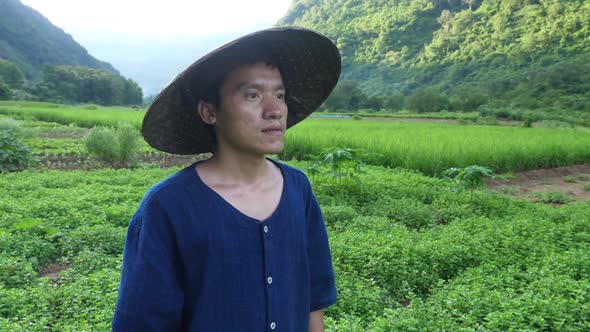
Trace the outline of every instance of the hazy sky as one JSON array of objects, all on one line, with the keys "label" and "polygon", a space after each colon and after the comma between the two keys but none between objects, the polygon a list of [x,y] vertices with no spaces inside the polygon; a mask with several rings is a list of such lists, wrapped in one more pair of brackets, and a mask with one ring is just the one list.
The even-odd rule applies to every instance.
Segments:
[{"label": "hazy sky", "polygon": [[261,29],[270,27],[286,14],[292,0],[169,0],[165,1],[143,0],[21,0],[21,2],[35,9],[69,34],[95,57],[113,64],[120,73],[137,81],[146,95],[157,93],[184,68],[206,53],[226,42],[245,34]]},{"label": "hazy sky", "polygon": [[269,27],[285,14],[292,0],[169,0],[165,1],[135,0],[20,0],[25,4],[37,10],[55,24],[74,36],[99,32],[120,33],[133,36],[163,39],[172,39],[180,37],[255,31],[261,27]]}]

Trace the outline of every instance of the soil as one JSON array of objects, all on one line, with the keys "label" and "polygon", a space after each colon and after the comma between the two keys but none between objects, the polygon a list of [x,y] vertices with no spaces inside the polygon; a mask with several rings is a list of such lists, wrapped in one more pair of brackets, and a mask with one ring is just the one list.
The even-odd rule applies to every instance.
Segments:
[{"label": "soil", "polygon": [[39,278],[46,277],[51,281],[55,281],[59,279],[60,277],[60,273],[70,267],[70,265],[65,263],[55,263],[48,266],[44,267],[39,271],[38,276]]},{"label": "soil", "polygon": [[[584,164],[548,169],[533,170],[514,173],[514,178],[506,180],[498,179],[487,179],[486,183],[489,189],[505,193],[515,197],[524,198],[536,201],[533,195],[535,193],[542,193],[546,191],[556,191],[573,200],[571,202],[586,202],[590,201],[590,191],[584,189],[584,186],[590,185],[590,163]],[[575,182],[568,182],[564,181],[564,177],[567,177]]]},{"label": "soil", "polygon": [[[126,168],[130,165],[111,165],[90,156],[64,155],[48,155],[46,156],[41,156],[37,166],[37,168],[45,170],[90,170],[108,167],[119,168]],[[206,154],[192,155],[177,155],[162,153],[142,154],[136,158],[135,166],[141,168],[143,164],[145,166],[151,165],[160,168],[167,168],[181,166],[185,166],[197,160],[207,159],[210,155]]]}]

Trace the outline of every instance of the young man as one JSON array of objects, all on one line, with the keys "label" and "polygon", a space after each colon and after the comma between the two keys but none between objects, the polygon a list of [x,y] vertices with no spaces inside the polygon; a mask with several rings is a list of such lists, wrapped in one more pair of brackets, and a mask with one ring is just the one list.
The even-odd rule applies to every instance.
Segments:
[{"label": "young man", "polygon": [[325,100],[337,82],[340,71],[340,56],[334,44],[320,34],[302,28],[276,28],[256,32],[225,45],[200,59],[178,76],[156,99],[146,114],[142,129],[145,139],[154,147],[167,152],[182,154],[213,152],[212,158],[185,168],[150,189],[130,222],[125,248],[119,296],[113,320],[113,331],[324,331],[324,322],[322,310],[336,302],[336,291],[327,234],[320,210],[306,176],[298,170],[264,156],[282,152],[286,129],[304,119]]}]

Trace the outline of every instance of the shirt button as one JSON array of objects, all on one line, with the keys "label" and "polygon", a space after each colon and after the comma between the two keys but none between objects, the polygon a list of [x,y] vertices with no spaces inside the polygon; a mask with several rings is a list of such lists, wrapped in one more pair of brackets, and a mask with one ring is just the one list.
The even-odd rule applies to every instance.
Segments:
[{"label": "shirt button", "polygon": [[267,282],[269,285],[272,284],[272,280],[273,281],[272,277],[268,277],[267,280]]},{"label": "shirt button", "polygon": [[263,229],[264,233],[268,233],[268,226],[265,225]]},{"label": "shirt button", "polygon": [[270,328],[271,330],[275,330],[276,326],[276,325],[274,321],[270,323]]}]

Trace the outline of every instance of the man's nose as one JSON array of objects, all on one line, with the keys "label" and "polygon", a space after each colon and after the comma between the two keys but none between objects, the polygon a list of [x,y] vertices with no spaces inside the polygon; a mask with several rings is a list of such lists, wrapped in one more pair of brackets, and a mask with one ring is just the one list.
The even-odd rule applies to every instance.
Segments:
[{"label": "man's nose", "polygon": [[280,100],[276,99],[276,97],[267,97],[263,102],[263,116],[266,118],[273,118],[280,119],[283,115],[283,110],[284,106]]}]

